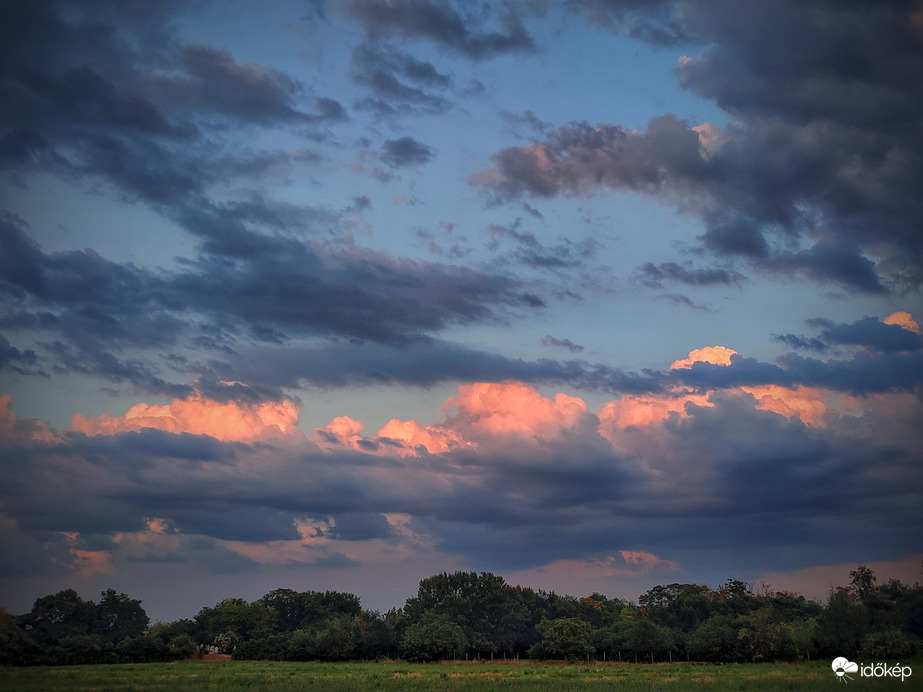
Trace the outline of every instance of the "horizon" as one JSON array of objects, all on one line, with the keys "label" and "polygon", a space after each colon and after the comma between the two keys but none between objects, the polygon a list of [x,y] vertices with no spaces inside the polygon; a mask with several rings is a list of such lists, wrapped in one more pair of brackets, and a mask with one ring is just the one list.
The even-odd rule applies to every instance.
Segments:
[{"label": "horizon", "polygon": [[692,0],[509,0],[503,3],[420,0],[286,0],[259,7],[241,0],[14,2],[0,9],[0,322],[0,607],[23,613],[37,597],[70,588],[91,599],[108,586],[141,600],[158,620],[207,604],[211,592],[252,600],[277,587],[354,593],[370,608],[399,607],[427,575],[460,570],[493,573],[530,588],[634,599],[656,584],[738,580],[822,598],[862,563],[886,580],[917,582],[923,560],[923,201],[923,8],[900,0],[837,7],[820,0],[705,3]]}]

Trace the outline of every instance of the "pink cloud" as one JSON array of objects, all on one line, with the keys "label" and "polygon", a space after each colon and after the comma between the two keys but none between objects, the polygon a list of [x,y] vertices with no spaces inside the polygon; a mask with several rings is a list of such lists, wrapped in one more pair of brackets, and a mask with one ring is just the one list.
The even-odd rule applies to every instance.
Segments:
[{"label": "pink cloud", "polygon": [[685,417],[685,407],[688,402],[700,406],[711,406],[706,395],[681,394],[658,396],[653,395],[641,396],[627,395],[602,405],[598,415],[600,423],[599,433],[611,441],[618,433],[617,431],[630,426],[647,426],[666,420],[672,412]]},{"label": "pink cloud", "polygon": [[328,450],[343,446],[355,449],[359,449],[358,441],[362,439],[362,432],[365,426],[359,421],[355,420],[348,416],[339,416],[325,426],[316,428],[310,440],[323,449]]},{"label": "pink cloud", "polygon": [[82,579],[98,574],[116,574],[111,561],[111,554],[106,551],[91,551],[78,548],[80,535],[76,532],[61,532],[66,541],[73,561],[67,567],[73,571],[77,577]]},{"label": "pink cloud", "polygon": [[[581,398],[558,393],[552,398],[545,397],[533,387],[520,382],[501,383],[474,383],[460,386],[457,394],[447,399],[443,407],[447,418],[441,423],[425,426],[413,420],[390,419],[372,438],[362,438],[363,424],[346,416],[339,417],[327,425],[316,430],[311,440],[326,450],[346,446],[354,449],[384,454],[414,455],[420,447],[432,454],[438,454],[464,447],[475,448],[492,440],[513,437],[520,439],[552,439],[588,420],[593,420]],[[378,446],[361,444],[365,440],[372,443],[388,441]]]},{"label": "pink cloud", "polygon": [[566,429],[576,427],[588,416],[586,404],[582,399],[559,393],[552,399],[542,396],[535,388],[520,382],[502,383],[476,383],[459,386],[458,394],[446,400],[444,409],[449,416],[448,423],[473,435],[512,436],[543,438],[555,437]]},{"label": "pink cloud", "polygon": [[115,417],[105,414],[98,417],[86,417],[78,413],[73,417],[72,430],[89,435],[109,435],[148,428],[158,429],[173,433],[186,433],[208,435],[220,440],[248,442],[275,437],[297,435],[298,408],[292,401],[286,400],[249,405],[232,402],[222,403],[199,396],[194,396],[186,399],[178,399],[166,405],[137,404],[128,410],[125,415]]},{"label": "pink cloud", "polygon": [[416,448],[422,447],[432,454],[442,453],[466,445],[458,433],[448,428],[436,426],[423,426],[412,420],[391,419],[378,432],[375,438],[386,438],[399,442],[403,445],[400,449],[402,454],[414,454]]}]

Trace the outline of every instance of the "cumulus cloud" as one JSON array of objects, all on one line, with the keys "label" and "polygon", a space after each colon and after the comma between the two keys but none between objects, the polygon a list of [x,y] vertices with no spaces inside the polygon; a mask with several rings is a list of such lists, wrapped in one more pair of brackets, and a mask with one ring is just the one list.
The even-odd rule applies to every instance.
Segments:
[{"label": "cumulus cloud", "polygon": [[[74,570],[120,564],[120,560],[196,560],[195,540],[205,541],[216,569],[254,569],[256,565],[362,565],[395,549],[410,557],[420,550],[436,550],[485,562],[495,569],[556,571],[568,566],[611,578],[670,573],[677,562],[686,567],[705,537],[771,551],[808,546],[835,560],[839,544],[824,528],[831,516],[851,516],[847,529],[863,540],[862,518],[874,514],[876,531],[889,530],[888,549],[907,549],[919,504],[907,500],[921,491],[911,461],[922,445],[917,426],[920,398],[897,391],[837,399],[835,391],[781,385],[714,385],[706,392],[675,383],[659,394],[620,396],[592,412],[582,398],[563,392],[547,395],[520,381],[465,383],[443,405],[443,419],[431,425],[395,417],[369,436],[360,421],[345,415],[315,429],[312,438],[280,434],[296,423],[297,410],[290,401],[260,404],[190,398],[159,406],[140,404],[123,417],[75,417],[74,429],[59,437],[3,436],[9,462],[0,468],[3,507],[20,530],[38,537],[43,532],[69,532],[80,555],[61,545]],[[688,376],[702,368],[731,371],[745,360],[725,346],[694,350],[670,372]],[[767,532],[763,516],[781,507],[789,517]],[[611,551],[614,534],[632,536],[617,555]],[[19,426],[5,400],[5,425]]]},{"label": "cumulus cloud", "polygon": [[138,404],[129,409],[124,416],[115,417],[105,414],[98,417],[86,417],[78,413],[74,417],[71,429],[89,435],[112,435],[122,432],[155,429],[177,434],[182,433],[210,436],[222,441],[239,441],[250,442],[261,439],[295,434],[299,412],[297,406],[290,400],[247,405],[234,402],[217,402],[200,396],[176,401],[165,405]]}]

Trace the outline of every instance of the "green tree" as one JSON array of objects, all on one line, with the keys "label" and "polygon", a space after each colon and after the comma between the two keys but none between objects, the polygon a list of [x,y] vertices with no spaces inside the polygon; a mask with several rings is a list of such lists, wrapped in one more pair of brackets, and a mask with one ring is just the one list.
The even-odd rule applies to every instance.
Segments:
[{"label": "green tree", "polygon": [[718,662],[742,662],[746,659],[741,642],[738,637],[738,628],[731,617],[727,615],[714,615],[693,631],[689,639],[689,655],[697,661]]},{"label": "green tree", "polygon": [[200,650],[199,646],[191,636],[185,633],[181,633],[174,636],[168,644],[171,657],[178,659],[185,659],[197,656]]},{"label": "green tree", "polygon": [[36,641],[43,644],[56,644],[65,638],[90,634],[95,624],[95,606],[92,601],[85,601],[72,589],[66,589],[55,594],[42,597],[36,600],[31,611],[20,619],[25,632]]},{"label": "green tree", "polygon": [[117,593],[114,589],[110,588],[101,593],[100,601],[95,610],[95,625],[94,630],[109,642],[119,642],[128,638],[142,636],[149,624],[149,619],[141,604],[140,600],[133,599],[123,593]]},{"label": "green tree", "polygon": [[542,640],[529,649],[530,658],[549,659],[564,659],[571,662],[583,660],[595,653],[590,641],[591,629],[589,622],[576,618],[561,618],[553,620],[543,619],[537,627],[542,636]]},{"label": "green tree", "polygon": [[[639,605],[644,613],[655,623],[689,633],[712,615],[721,599],[705,585],[675,584],[655,586],[639,598]],[[731,598],[738,595],[732,592]]]},{"label": "green tree", "polygon": [[315,625],[313,633],[314,645],[317,655],[320,659],[330,661],[345,660],[355,657],[359,643],[360,633],[357,618],[347,615],[340,615],[325,620]]},{"label": "green tree", "polygon": [[840,588],[832,593],[824,610],[817,618],[817,639],[820,653],[829,656],[839,656],[846,652],[857,652],[861,649],[863,637],[872,630],[872,620],[869,608],[863,603],[848,589]]},{"label": "green tree", "polygon": [[501,651],[512,652],[517,642],[524,637],[529,626],[529,610],[524,606],[522,590],[507,585],[502,577],[486,572],[456,572],[436,575],[423,580],[419,583],[417,596],[408,599],[403,610],[409,624],[419,622],[425,613],[432,612],[444,615],[461,628],[472,652],[488,654]]},{"label": "green tree", "polygon": [[227,598],[210,608],[202,608],[195,618],[199,643],[209,645],[213,644],[217,637],[227,632],[232,632],[239,636],[241,640],[263,637],[272,633],[274,628],[273,612],[260,602],[249,603],[241,598]]},{"label": "green tree", "polygon": [[620,618],[607,627],[594,629],[591,634],[591,643],[598,657],[610,660],[621,660],[622,656],[627,654],[629,649],[628,644],[629,635],[632,625],[629,618]]},{"label": "green tree", "polygon": [[407,629],[402,642],[403,655],[407,660],[425,662],[460,657],[468,646],[463,629],[450,619],[447,615],[431,611],[425,613],[417,623],[410,625]]},{"label": "green tree", "polygon": [[851,580],[849,589],[861,601],[866,601],[873,592],[877,578],[873,570],[864,565],[859,565],[856,569],[849,572]]},{"label": "green tree", "polygon": [[640,617],[630,621],[631,625],[627,643],[629,650],[640,659],[664,660],[668,657],[675,646],[675,639],[673,631],[670,627],[658,624],[648,617]]}]

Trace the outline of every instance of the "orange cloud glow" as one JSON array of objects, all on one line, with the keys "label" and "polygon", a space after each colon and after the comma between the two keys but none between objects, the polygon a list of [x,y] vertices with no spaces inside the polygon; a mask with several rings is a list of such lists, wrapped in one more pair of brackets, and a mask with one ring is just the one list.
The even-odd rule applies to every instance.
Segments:
[{"label": "orange cloud glow", "polygon": [[732,356],[738,354],[735,350],[727,348],[723,346],[716,345],[711,347],[704,347],[699,349],[695,349],[690,352],[687,358],[675,361],[671,364],[670,369],[687,369],[692,367],[693,363],[697,362],[701,362],[719,365],[730,365]]},{"label": "orange cloud glow", "polygon": [[325,426],[316,428],[311,438],[313,442],[323,449],[331,449],[342,446],[358,449],[358,445],[364,426],[360,421],[355,420],[348,416],[339,416]]},{"label": "orange cloud glow", "polygon": [[761,387],[743,387],[742,390],[753,395],[757,399],[756,409],[768,410],[790,418],[797,416],[806,424],[817,427],[825,426],[826,404],[827,392],[821,389],[806,387],[798,387],[791,389],[773,385]]},{"label": "orange cloud glow", "polygon": [[[513,436],[538,439],[554,437],[588,418],[587,405],[581,398],[558,393],[552,398],[543,397],[535,388],[520,382],[476,383],[460,386],[457,395],[448,398],[443,408],[447,415],[445,422],[424,426],[413,420],[390,419],[369,442],[388,440],[388,444],[380,445],[375,453],[384,454],[415,455],[420,447],[432,454],[438,454],[462,447],[477,447],[479,438]],[[326,450],[344,446],[368,452],[374,448],[370,445],[362,445],[364,424],[342,415],[324,427],[315,430],[311,440]]]},{"label": "orange cloud glow", "polygon": [[907,330],[917,334],[923,334],[920,326],[909,312],[903,311],[897,311],[885,318],[883,322],[890,325],[898,325]]},{"label": "orange cloud glow", "polygon": [[61,532],[67,543],[69,551],[73,558],[72,563],[68,566],[80,578],[85,578],[97,574],[114,574],[115,570],[111,562],[111,553],[104,551],[90,551],[77,548],[79,538],[79,534],[75,532]]},{"label": "orange cloud glow", "polygon": [[459,386],[458,395],[448,398],[443,408],[447,413],[456,412],[450,419],[457,428],[468,428],[477,433],[493,435],[516,435],[534,437],[549,437],[557,434],[563,429],[575,427],[587,414],[587,407],[582,399],[559,393],[552,399],[542,396],[535,388],[520,382],[502,383],[477,383]]},{"label": "orange cloud glow", "polygon": [[466,444],[458,433],[448,428],[433,426],[424,427],[412,420],[403,421],[398,419],[391,419],[377,433],[376,438],[385,438],[401,442],[404,446],[401,450],[401,454],[414,454],[416,448],[422,447],[432,454],[442,453]]},{"label": "orange cloud glow", "polygon": [[222,403],[199,396],[195,396],[163,405],[152,405],[141,403],[134,406],[122,417],[115,417],[105,414],[94,418],[76,414],[72,422],[72,430],[89,435],[110,435],[123,432],[152,428],[174,433],[187,433],[208,435],[222,441],[236,441],[247,442],[297,433],[296,427],[299,412],[296,404],[287,400],[250,405],[233,402]]},{"label": "orange cloud glow", "polygon": [[626,395],[619,399],[604,404],[599,411],[600,433],[610,439],[615,429],[623,429],[630,426],[646,426],[663,421],[672,413],[677,413],[681,416],[685,416],[685,404],[690,403],[700,406],[712,406],[706,395],[677,394],[673,396],[640,396]]}]

